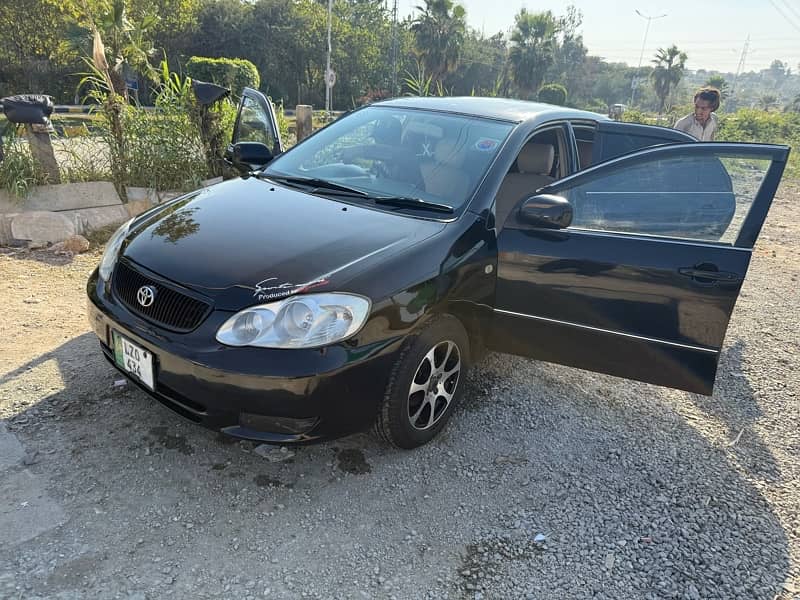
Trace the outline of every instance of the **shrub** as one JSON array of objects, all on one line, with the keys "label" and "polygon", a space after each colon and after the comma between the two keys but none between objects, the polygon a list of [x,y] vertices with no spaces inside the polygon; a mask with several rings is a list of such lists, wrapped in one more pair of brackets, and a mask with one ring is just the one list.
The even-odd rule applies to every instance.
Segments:
[{"label": "shrub", "polygon": [[[47,183],[45,176],[31,154],[27,142],[17,137],[13,127],[8,127],[8,134],[3,143],[3,159],[0,163],[0,189],[5,189],[14,197],[23,198],[33,186]],[[0,123],[0,133],[5,124]]]},{"label": "shrub", "polygon": [[188,76],[197,80],[215,83],[230,89],[234,95],[238,96],[244,87],[258,88],[260,84],[260,77],[256,66],[248,60],[244,59],[212,58],[193,56],[188,61],[186,67]]},{"label": "shrub", "polygon": [[561,106],[566,105],[567,93],[566,87],[560,84],[551,83],[543,86],[539,89],[538,96],[538,101]]}]

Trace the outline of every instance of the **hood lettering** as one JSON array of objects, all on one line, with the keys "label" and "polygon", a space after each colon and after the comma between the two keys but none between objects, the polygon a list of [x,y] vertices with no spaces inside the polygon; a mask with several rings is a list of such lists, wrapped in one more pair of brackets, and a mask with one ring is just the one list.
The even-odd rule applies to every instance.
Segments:
[{"label": "hood lettering", "polygon": [[309,282],[297,284],[286,282],[275,285],[267,285],[271,282],[277,281],[277,277],[272,277],[263,280],[257,283],[253,295],[262,301],[269,300],[278,299],[305,292],[314,288],[325,285],[330,281],[326,278],[321,278]]}]

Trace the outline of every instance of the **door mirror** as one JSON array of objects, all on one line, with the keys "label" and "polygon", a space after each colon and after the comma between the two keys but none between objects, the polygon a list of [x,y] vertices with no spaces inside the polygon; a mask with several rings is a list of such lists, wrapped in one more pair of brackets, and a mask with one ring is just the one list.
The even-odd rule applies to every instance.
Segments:
[{"label": "door mirror", "polygon": [[525,200],[519,212],[519,216],[521,221],[540,227],[555,229],[567,228],[571,223],[573,216],[573,208],[569,201],[562,197],[549,194],[544,194],[531,197]]},{"label": "door mirror", "polygon": [[273,159],[273,155],[269,148],[264,144],[259,142],[239,142],[227,147],[226,156],[237,170],[242,173],[246,173],[263,168]]}]

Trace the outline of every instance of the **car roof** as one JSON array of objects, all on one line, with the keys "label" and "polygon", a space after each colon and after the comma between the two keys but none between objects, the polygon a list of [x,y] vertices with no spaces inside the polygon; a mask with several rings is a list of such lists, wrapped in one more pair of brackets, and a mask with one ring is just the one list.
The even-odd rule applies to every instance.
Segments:
[{"label": "car roof", "polygon": [[610,120],[602,114],[542,103],[514,99],[479,97],[402,97],[376,103],[375,106],[387,106],[440,111],[516,122],[520,122],[532,120],[543,121],[570,118],[568,119]]}]

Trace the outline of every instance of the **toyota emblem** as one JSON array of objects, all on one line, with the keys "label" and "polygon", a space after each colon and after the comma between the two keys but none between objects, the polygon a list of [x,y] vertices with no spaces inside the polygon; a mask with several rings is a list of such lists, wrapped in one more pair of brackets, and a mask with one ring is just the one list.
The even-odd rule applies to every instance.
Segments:
[{"label": "toyota emblem", "polygon": [[143,307],[148,307],[152,305],[154,301],[156,293],[156,289],[151,286],[146,285],[139,288],[137,292],[137,299],[139,303]]}]

